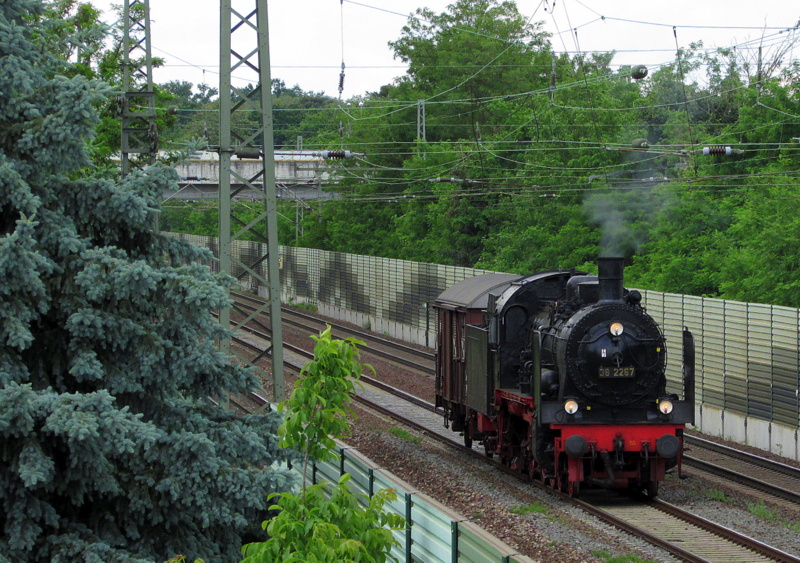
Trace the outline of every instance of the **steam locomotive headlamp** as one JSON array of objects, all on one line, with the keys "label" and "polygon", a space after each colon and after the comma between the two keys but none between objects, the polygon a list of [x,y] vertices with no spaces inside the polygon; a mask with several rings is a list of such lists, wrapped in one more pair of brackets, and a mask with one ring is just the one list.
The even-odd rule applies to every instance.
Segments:
[{"label": "steam locomotive headlamp", "polygon": [[611,334],[616,337],[621,336],[624,331],[624,328],[622,324],[623,323],[615,322],[611,324],[609,329]]},{"label": "steam locomotive headlamp", "polygon": [[576,413],[579,409],[579,405],[577,401],[573,399],[568,399],[564,404],[564,409],[566,413],[571,415]]},{"label": "steam locomotive headlamp", "polygon": [[663,414],[667,415],[671,413],[673,409],[673,404],[671,400],[667,399],[661,399],[658,404],[659,411]]}]

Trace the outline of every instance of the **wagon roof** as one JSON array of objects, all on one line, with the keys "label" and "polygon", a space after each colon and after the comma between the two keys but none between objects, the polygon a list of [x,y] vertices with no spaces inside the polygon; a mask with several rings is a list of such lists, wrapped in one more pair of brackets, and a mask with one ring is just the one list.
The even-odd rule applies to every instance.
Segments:
[{"label": "wagon roof", "polygon": [[488,307],[488,296],[490,292],[499,294],[515,280],[521,279],[519,275],[509,274],[490,273],[469,278],[455,284],[439,295],[435,303],[436,306],[448,308],[458,308],[463,307],[469,309]]}]

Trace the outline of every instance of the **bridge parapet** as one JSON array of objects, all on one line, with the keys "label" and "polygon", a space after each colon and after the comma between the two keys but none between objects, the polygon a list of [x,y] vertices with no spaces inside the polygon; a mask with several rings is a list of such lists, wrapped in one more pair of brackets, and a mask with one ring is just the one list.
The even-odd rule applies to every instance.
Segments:
[{"label": "bridge parapet", "polygon": [[[278,199],[293,200],[313,200],[338,198],[338,194],[322,191],[321,186],[332,181],[332,177],[318,151],[275,151],[276,190]],[[218,198],[219,174],[219,158],[216,152],[199,152],[181,164],[176,165],[175,169],[179,176],[179,191],[164,193],[165,199],[193,200]],[[254,179],[262,172],[262,164],[260,159],[241,158],[231,157],[232,186],[242,186],[244,183],[236,178]],[[254,199],[260,196],[246,187],[234,197],[240,199]],[[262,185],[259,178],[252,183],[257,186]]]},{"label": "bridge parapet", "polygon": [[[323,159],[312,151],[275,151],[275,168],[277,181],[289,184],[301,184],[312,185],[329,181],[330,174],[325,168]],[[197,153],[197,158],[191,158],[175,167],[180,179],[180,183],[205,184],[219,185],[219,159],[217,154],[212,152]],[[234,156],[231,160],[231,168],[234,173],[245,178],[254,178],[261,170],[261,159],[238,158]]]}]

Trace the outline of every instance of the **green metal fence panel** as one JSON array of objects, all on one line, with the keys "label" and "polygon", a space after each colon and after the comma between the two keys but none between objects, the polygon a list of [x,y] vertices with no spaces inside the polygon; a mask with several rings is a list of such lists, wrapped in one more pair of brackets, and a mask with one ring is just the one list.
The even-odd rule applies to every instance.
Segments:
[{"label": "green metal fence panel", "polygon": [[334,484],[336,484],[341,476],[340,466],[338,460],[335,462],[327,462],[329,461],[322,462],[318,461],[314,462],[315,471],[314,476],[314,483],[327,482]]},{"label": "green metal fence panel", "polygon": [[491,563],[503,561],[503,557],[510,554],[504,552],[499,547],[485,541],[481,529],[468,522],[459,523],[458,530],[458,559],[459,563]]},{"label": "green metal fence panel", "polygon": [[457,526],[458,538],[457,542],[458,548],[457,559],[459,563],[533,563],[532,559],[519,553],[514,549],[492,536],[472,522],[460,522]]},{"label": "green metal fence panel", "polygon": [[432,499],[428,498],[423,501],[421,495],[414,495],[411,512],[413,524],[411,532],[412,541],[411,554],[418,560],[427,563],[451,563],[453,549],[451,527],[452,517],[433,505]]},{"label": "green metal fence panel", "polygon": [[[394,476],[383,470],[375,470],[373,473],[375,490],[390,489],[394,490],[397,496],[396,500],[388,502],[385,506],[385,509],[405,517],[410,512],[409,508],[411,503],[412,491],[411,487],[398,481]],[[392,530],[393,538],[399,543],[391,548],[390,555],[401,562],[411,561],[411,540],[410,531],[402,530]],[[407,523],[413,526],[413,521]]]},{"label": "green metal fence panel", "polygon": [[349,483],[351,492],[363,494],[369,497],[378,489],[374,488],[373,470],[379,468],[370,463],[369,460],[362,455],[357,450],[350,448],[344,448],[342,451],[341,473],[350,473],[351,477]]},{"label": "green metal fence panel", "polygon": [[655,319],[658,324],[663,326],[664,320],[664,294],[660,292],[649,291],[641,291],[643,298],[642,302],[648,313]]}]

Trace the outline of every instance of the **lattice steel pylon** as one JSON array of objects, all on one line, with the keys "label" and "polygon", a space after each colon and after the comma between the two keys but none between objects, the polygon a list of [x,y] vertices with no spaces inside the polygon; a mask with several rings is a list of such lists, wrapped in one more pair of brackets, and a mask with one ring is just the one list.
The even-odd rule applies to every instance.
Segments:
[{"label": "lattice steel pylon", "polygon": [[[274,154],[267,0],[236,0],[238,10],[233,7],[234,0],[221,0],[220,25],[221,48],[220,53],[219,238],[220,272],[241,278],[249,274],[267,289],[269,294],[267,303],[251,314],[237,309],[241,317],[232,323],[230,307],[220,310],[220,323],[236,333],[268,308],[270,313],[271,345],[269,350],[253,358],[240,358],[250,365],[256,365],[267,353],[271,353],[274,401],[279,402],[285,400],[279,270],[279,256],[277,226],[277,197]],[[246,222],[236,216],[232,201],[240,191],[250,189],[260,194],[264,209],[257,219]],[[251,263],[245,263],[232,253],[232,243],[248,233],[253,233],[266,251],[265,255],[256,257]],[[260,156],[263,166],[261,170],[254,178],[244,178],[231,169],[231,157],[235,154],[242,156]],[[234,132],[231,125],[236,111],[255,112],[260,115],[260,126],[243,132]],[[257,86],[251,89],[236,89],[231,84],[232,72],[237,72],[237,78],[245,78],[239,74],[249,73],[254,75]],[[220,341],[220,350],[227,355],[231,353],[230,340]],[[234,37],[236,46],[245,56],[232,48]],[[232,178],[237,181],[232,190]]]},{"label": "lattice steel pylon", "polygon": [[[123,175],[127,175],[133,166],[140,167],[154,163],[157,156],[158,146],[158,137],[156,123],[155,95],[153,85],[153,69],[151,52],[149,0],[124,0],[123,13],[123,83],[119,101],[122,130],[121,143],[121,167]],[[137,159],[132,159],[132,155],[142,155]]]}]

